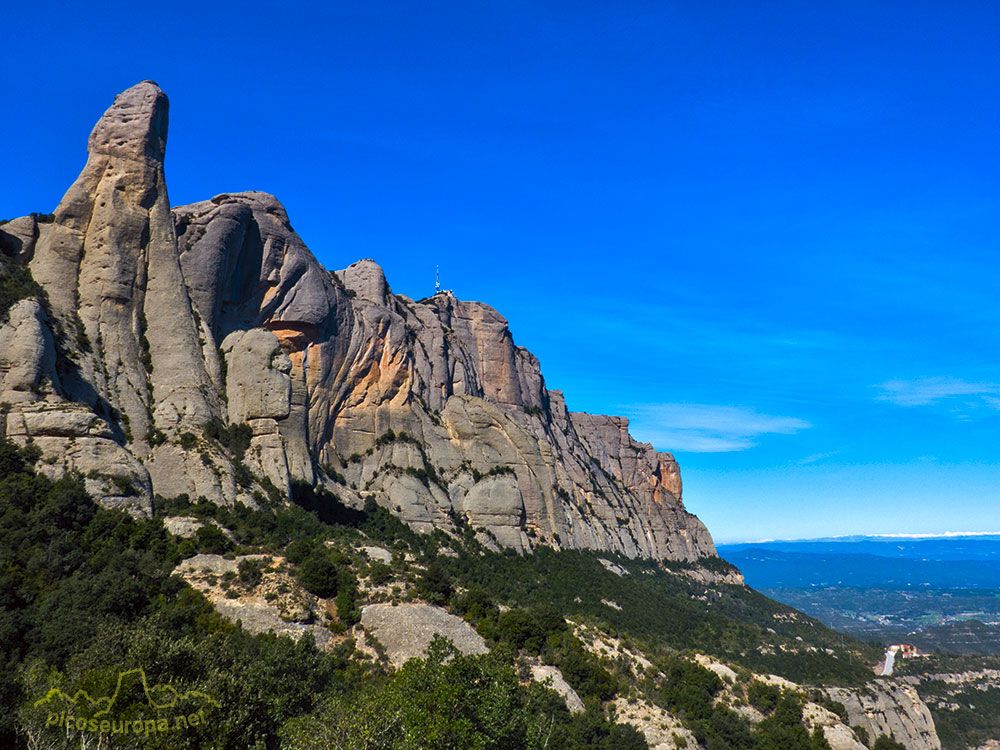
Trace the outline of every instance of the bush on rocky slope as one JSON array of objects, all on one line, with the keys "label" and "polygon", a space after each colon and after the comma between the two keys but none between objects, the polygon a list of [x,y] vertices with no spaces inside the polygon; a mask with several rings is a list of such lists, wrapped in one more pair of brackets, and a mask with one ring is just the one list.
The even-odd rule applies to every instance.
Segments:
[{"label": "bush on rocky slope", "polygon": [[44,298],[45,293],[41,286],[34,281],[28,268],[16,263],[7,263],[0,267],[0,324],[4,323],[8,318],[10,310],[17,301],[33,297]]}]

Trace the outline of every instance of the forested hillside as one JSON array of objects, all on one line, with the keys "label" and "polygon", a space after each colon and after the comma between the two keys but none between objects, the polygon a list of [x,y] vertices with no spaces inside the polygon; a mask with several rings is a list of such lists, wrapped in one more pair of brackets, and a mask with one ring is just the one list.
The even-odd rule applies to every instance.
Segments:
[{"label": "forested hillside", "polygon": [[[372,501],[361,511],[350,510],[331,496],[299,486],[295,503],[229,508],[185,498],[156,499],[153,519],[101,508],[86,495],[81,478],[70,474],[55,482],[34,472],[38,451],[0,442],[0,534],[4,705],[3,740],[12,747],[75,747],[90,731],[48,727],[51,705],[35,705],[55,687],[68,696],[83,688],[92,697],[112,695],[123,671],[142,669],[152,692],[166,688],[212,698],[205,724],[142,736],[143,747],[613,748],[647,748],[637,711],[660,711],[675,722],[675,746],[788,750],[827,747],[821,730],[803,719],[803,707],[820,704],[844,713],[818,690],[819,684],[860,685],[869,677],[874,651],[742,586],[697,580],[729,572],[725,563],[664,565],[575,551],[540,550],[532,555],[490,551],[466,525],[462,536],[417,534]],[[318,625],[331,636],[320,649],[311,633],[298,638],[252,633],[219,615],[211,601],[173,572],[180,562],[200,554],[239,561],[238,572],[219,582],[228,599],[241,600],[270,573],[253,555],[280,555],[299,590],[326,603]],[[425,601],[464,617],[485,640],[490,653],[466,656],[438,638],[425,657],[394,670],[380,645],[359,623],[361,610],[371,601]],[[583,711],[570,712],[562,696],[525,677],[534,663],[553,665],[582,700]],[[124,718],[157,715],[138,686],[118,693],[113,711]],[[776,673],[816,686],[807,692],[760,682],[754,674]],[[202,524],[187,539],[167,531],[165,523],[182,515]],[[371,560],[363,550],[377,544],[391,552],[391,561]],[[140,737],[104,735],[113,747],[135,747]],[[594,646],[617,643],[615,655]]]}]

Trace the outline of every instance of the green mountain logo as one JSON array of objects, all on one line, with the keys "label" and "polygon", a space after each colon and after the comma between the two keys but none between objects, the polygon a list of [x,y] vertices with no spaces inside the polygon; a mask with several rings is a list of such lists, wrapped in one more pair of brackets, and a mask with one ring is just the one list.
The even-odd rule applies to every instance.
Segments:
[{"label": "green mountain logo", "polygon": [[107,715],[115,704],[124,685],[129,680],[138,679],[149,706],[154,709],[174,709],[181,700],[198,699],[205,701],[217,708],[222,707],[215,699],[201,691],[193,690],[181,692],[168,684],[158,684],[150,687],[143,668],[136,668],[119,673],[115,689],[111,696],[92,698],[86,690],[78,690],[72,696],[57,688],[50,689],[45,696],[34,703],[35,707],[52,706],[59,701],[71,704],[79,708],[85,706],[98,709],[91,715],[95,718]]}]

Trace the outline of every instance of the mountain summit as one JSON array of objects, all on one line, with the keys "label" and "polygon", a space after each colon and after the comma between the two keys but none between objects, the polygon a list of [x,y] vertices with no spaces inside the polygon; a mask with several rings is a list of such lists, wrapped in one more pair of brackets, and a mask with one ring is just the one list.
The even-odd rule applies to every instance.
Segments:
[{"label": "mountain summit", "polygon": [[442,292],[420,302],[392,292],[379,265],[365,259],[334,273],[323,268],[292,228],[283,205],[268,193],[243,192],[171,209],[163,167],[168,121],[168,98],[153,82],[145,81],[120,94],[90,134],[87,163],[52,215],[24,217],[0,225],[0,274],[10,278],[32,272],[9,310],[0,310],[0,402],[5,402],[1,435],[39,447],[45,459],[38,465],[51,476],[78,470],[100,502],[148,515],[155,495],[186,495],[228,505],[291,497],[294,486],[322,489],[355,508],[372,499],[421,532],[470,524],[487,543],[527,551],[538,545],[616,551],[627,556],[689,560],[716,554],[704,524],[683,509],[679,468],[673,457],[632,439],[624,418],[568,412],[561,392],[547,389],[535,356],[515,344],[506,320],[491,307]]}]

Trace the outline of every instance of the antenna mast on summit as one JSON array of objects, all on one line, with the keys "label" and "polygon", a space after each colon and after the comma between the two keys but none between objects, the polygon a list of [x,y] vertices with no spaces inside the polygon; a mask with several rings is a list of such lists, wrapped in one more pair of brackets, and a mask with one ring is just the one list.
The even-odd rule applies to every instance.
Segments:
[{"label": "antenna mast on summit", "polygon": [[436,275],[435,290],[435,294],[439,294],[441,290],[440,285],[439,266],[436,266]]}]

